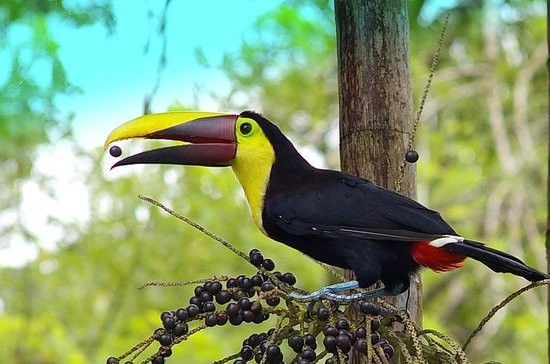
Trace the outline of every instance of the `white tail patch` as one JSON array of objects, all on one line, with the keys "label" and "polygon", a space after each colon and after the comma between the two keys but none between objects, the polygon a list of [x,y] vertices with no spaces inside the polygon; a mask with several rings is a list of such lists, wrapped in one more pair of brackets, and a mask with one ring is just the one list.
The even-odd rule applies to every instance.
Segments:
[{"label": "white tail patch", "polygon": [[444,235],[441,237],[433,240],[428,243],[431,246],[435,247],[440,248],[450,243],[456,243],[463,242],[464,238],[459,236],[449,235]]}]

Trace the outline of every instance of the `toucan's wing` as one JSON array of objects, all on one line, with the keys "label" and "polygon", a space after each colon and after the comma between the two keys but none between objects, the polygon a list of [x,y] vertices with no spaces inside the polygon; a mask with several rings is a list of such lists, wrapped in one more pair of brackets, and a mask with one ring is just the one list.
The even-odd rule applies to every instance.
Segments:
[{"label": "toucan's wing", "polygon": [[293,188],[291,192],[279,193],[277,199],[266,200],[265,212],[267,218],[289,234],[301,236],[311,235],[373,240],[405,241],[416,242],[423,240],[431,240],[446,235],[456,235],[454,231],[441,217],[437,212],[431,210],[408,198],[383,188],[378,187],[363,179],[332,171],[319,170],[313,179],[308,181],[307,186]]}]

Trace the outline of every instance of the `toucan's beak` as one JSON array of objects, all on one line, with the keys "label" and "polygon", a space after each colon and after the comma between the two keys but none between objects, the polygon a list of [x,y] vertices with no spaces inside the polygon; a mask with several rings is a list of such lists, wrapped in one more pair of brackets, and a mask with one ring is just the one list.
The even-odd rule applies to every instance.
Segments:
[{"label": "toucan's beak", "polygon": [[174,140],[191,143],[151,150],[130,156],[115,163],[112,168],[123,165],[138,164],[170,164],[216,166],[228,166],[230,161],[235,158],[236,150],[235,124],[238,115],[232,114],[197,112],[173,112],[169,113],[149,114],[132,120],[118,127],[110,133],[105,142],[104,148],[116,141],[135,138]]}]

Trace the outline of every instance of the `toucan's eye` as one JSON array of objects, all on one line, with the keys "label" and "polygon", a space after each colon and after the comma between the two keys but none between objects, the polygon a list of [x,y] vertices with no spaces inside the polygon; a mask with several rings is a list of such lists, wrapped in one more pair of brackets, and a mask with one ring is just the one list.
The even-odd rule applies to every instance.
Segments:
[{"label": "toucan's eye", "polygon": [[240,131],[242,135],[247,135],[251,133],[252,131],[252,125],[250,124],[251,123],[245,122],[240,125]]}]

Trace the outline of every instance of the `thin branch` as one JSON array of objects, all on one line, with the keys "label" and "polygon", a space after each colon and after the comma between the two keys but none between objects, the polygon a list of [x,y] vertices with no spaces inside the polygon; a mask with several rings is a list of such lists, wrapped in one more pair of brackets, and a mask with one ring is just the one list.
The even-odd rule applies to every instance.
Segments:
[{"label": "thin branch", "polygon": [[513,300],[522,294],[534,288],[541,286],[546,285],[550,286],[550,279],[541,281],[535,282],[516,291],[511,294],[498,304],[492,308],[490,312],[486,315],[468,337],[462,347],[462,349],[464,352],[472,340],[483,328],[492,318],[496,313],[507,305]]},{"label": "thin branch", "polygon": [[150,203],[162,209],[171,215],[186,223],[216,241],[220,243],[227,248],[240,257],[244,259],[249,262],[250,260],[248,256],[244,253],[237,249],[231,244],[227,241],[223,239],[212,233],[200,225],[191,220],[184,216],[172,210],[161,203],[157,201],[152,198],[145,196],[139,195],[138,197],[142,200]]}]

